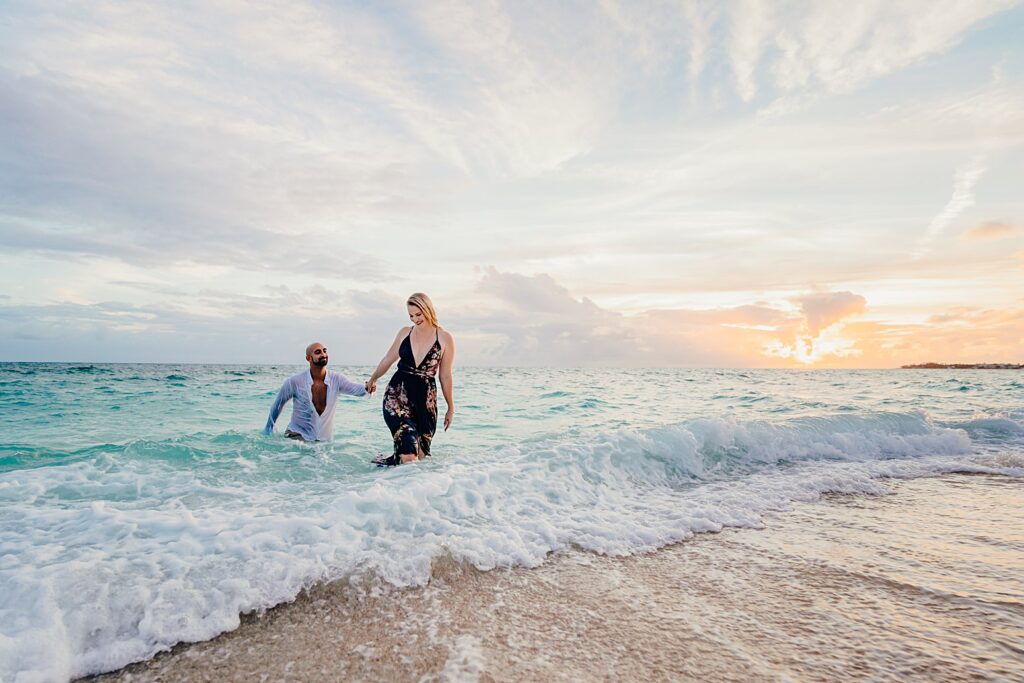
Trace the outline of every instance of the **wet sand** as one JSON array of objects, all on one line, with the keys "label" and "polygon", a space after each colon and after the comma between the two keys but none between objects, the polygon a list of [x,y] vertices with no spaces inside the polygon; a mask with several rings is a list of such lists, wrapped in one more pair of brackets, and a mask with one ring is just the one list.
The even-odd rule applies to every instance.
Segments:
[{"label": "wet sand", "polygon": [[572,551],[553,556],[540,568],[482,571],[450,561],[438,561],[428,587],[401,590],[366,582],[319,585],[289,604],[244,619],[240,628],[209,641],[178,648],[92,681],[324,681],[349,680],[444,681],[715,680],[722,681],[801,680],[1024,680],[1024,480],[989,476],[951,475],[937,478],[890,482],[894,496],[833,496],[766,517],[766,527],[708,534],[644,555],[617,558]]}]

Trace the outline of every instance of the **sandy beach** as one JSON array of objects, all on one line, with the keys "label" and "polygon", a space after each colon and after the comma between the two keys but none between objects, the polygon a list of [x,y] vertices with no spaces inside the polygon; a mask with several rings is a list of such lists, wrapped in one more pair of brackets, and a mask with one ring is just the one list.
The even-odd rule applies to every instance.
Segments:
[{"label": "sandy beach", "polygon": [[314,587],[294,602],[244,619],[239,629],[207,642],[184,646],[92,681],[406,680],[410,681],[617,680],[1019,680],[1024,673],[1024,533],[1018,523],[1024,513],[1024,485],[1020,480],[990,476],[948,476],[890,483],[894,496],[830,496],[768,517],[765,528],[708,533],[649,554],[618,558],[573,551],[555,556],[537,568],[481,572],[462,564],[439,561],[426,588],[396,589],[364,580],[356,584],[340,582]]}]

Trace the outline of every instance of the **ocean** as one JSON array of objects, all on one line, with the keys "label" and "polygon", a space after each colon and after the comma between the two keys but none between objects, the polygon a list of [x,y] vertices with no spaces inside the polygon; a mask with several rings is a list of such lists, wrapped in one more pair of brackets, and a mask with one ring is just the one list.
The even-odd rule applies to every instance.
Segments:
[{"label": "ocean", "polygon": [[[0,373],[0,681],[58,681],[114,670],[186,642],[203,641],[238,627],[242,615],[294,600],[305,591],[338,584],[392,588],[429,586],[442,564],[482,573],[505,567],[541,582],[556,558],[572,555],[581,563],[670,557],[670,546],[708,532],[789,525],[790,537],[813,534],[818,522],[805,506],[838,493],[871,500],[902,496],[896,483],[976,474],[1012,483],[999,494],[1018,501],[1024,476],[1024,373],[975,370],[625,370],[456,368],[456,423],[435,438],[431,461],[379,470],[369,461],[392,446],[381,416],[381,396],[339,399],[334,442],[306,444],[260,433],[277,388],[301,366],[66,364],[4,363]],[[1010,522],[986,538],[991,551],[959,573],[982,576],[969,595],[1010,605],[1009,633],[1016,633],[1024,598],[1019,593],[1024,554]],[[731,557],[720,534],[698,539],[711,557]],[[363,380],[372,368],[335,367],[352,379]],[[958,495],[970,499],[986,489],[966,487]],[[736,582],[755,570],[737,563]],[[1018,657],[982,649],[980,657]],[[915,575],[927,591],[928,572]],[[277,424],[283,432],[290,406]]]}]

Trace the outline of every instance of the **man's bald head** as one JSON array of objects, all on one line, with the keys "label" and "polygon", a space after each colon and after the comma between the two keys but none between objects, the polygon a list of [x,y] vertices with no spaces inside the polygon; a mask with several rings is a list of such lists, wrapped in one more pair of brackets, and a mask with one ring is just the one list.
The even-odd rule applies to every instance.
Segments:
[{"label": "man's bald head", "polygon": [[313,365],[319,367],[327,366],[328,358],[327,348],[321,342],[315,342],[310,344],[306,348],[306,359]]}]

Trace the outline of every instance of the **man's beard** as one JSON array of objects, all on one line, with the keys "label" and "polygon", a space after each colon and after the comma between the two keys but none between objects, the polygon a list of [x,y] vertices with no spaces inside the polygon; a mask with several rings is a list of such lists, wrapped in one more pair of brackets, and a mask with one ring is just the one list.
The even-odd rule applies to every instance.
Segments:
[{"label": "man's beard", "polygon": [[326,358],[322,358],[314,360],[314,365],[318,366],[319,367],[323,367],[327,365],[328,363],[328,359]]}]

